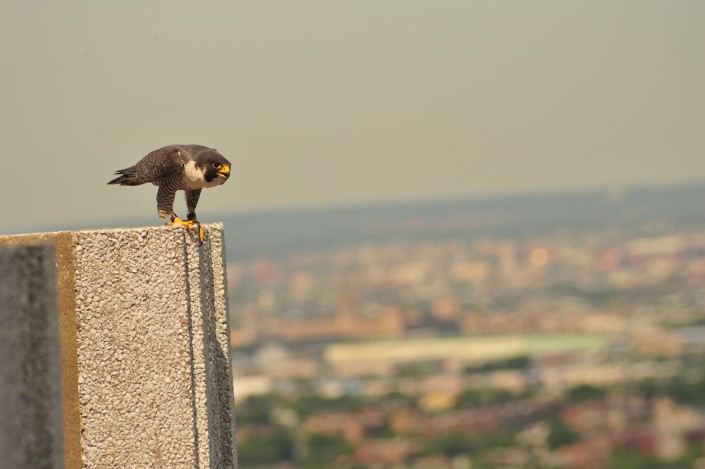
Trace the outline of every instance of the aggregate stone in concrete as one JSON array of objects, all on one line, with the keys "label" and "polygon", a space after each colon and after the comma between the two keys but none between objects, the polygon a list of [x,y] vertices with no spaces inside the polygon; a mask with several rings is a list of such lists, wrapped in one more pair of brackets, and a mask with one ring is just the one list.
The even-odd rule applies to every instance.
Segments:
[{"label": "aggregate stone in concrete", "polygon": [[195,233],[179,227],[157,227],[48,233],[0,237],[0,245],[21,245],[40,241],[54,244],[57,271],[63,403],[64,464],[67,469],[90,468],[236,468],[231,370],[230,366],[225,261],[222,224],[205,224],[206,242],[199,246]]},{"label": "aggregate stone in concrete", "polygon": [[204,225],[207,240],[200,246],[191,231],[159,227],[75,232],[75,288],[77,325],[78,385],[80,402],[82,459],[84,467],[104,467],[223,468],[236,466],[232,393],[228,347],[227,302],[222,224]]},{"label": "aggregate stone in concrete", "polygon": [[0,246],[0,468],[63,468],[60,374],[59,369],[59,343],[57,325],[57,299],[53,247],[49,244],[19,246]]}]

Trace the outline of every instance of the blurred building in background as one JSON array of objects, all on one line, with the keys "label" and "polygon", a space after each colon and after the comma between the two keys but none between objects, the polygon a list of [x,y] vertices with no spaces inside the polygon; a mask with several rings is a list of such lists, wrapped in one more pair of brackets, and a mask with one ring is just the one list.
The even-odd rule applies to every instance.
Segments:
[{"label": "blurred building in background", "polygon": [[[459,223],[440,223],[416,238],[405,232],[317,248],[295,249],[278,256],[259,255],[230,262],[233,356],[242,467],[408,467],[489,468],[558,467],[583,468],[656,467],[701,467],[705,459],[705,213],[678,222],[648,208],[625,224],[608,218],[586,225],[558,218],[518,225],[496,213],[492,232],[454,230],[450,236],[444,228]],[[398,226],[423,226],[398,220]],[[616,211],[630,212],[628,203]]]}]

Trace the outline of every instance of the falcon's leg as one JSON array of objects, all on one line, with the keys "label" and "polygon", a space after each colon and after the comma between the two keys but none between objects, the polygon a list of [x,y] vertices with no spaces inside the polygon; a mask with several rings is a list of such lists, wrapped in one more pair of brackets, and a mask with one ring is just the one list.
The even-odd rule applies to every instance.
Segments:
[{"label": "falcon's leg", "polygon": [[196,227],[198,231],[199,241],[202,244],[204,240],[204,232],[200,224],[196,218],[195,209],[201,190],[196,190],[192,191],[186,190],[186,199],[189,212],[185,221],[179,218],[173,211],[173,204],[175,191],[163,190],[161,185],[157,195],[158,207],[160,215],[165,212],[170,215],[170,222],[166,223],[167,226],[184,226],[190,229]]},{"label": "falcon's leg", "polygon": [[199,241],[201,245],[204,240],[204,233],[203,229],[200,224],[195,218],[195,213],[190,213],[186,221],[182,220],[175,214],[171,214],[171,221],[165,224],[168,226],[183,226],[189,229],[191,229],[195,226],[198,230]]},{"label": "falcon's leg", "polygon": [[201,189],[197,189],[195,190],[186,190],[185,193],[186,203],[188,211],[187,217],[187,221],[197,226],[199,235],[199,239],[202,244],[204,240],[204,232],[200,224],[197,220],[195,210],[201,193]]},{"label": "falcon's leg", "polygon": [[166,218],[171,216],[173,222],[173,218],[177,216],[174,214],[173,207],[176,190],[166,186],[170,185],[165,183],[159,186],[157,194],[157,205],[158,213],[160,218]]},{"label": "falcon's leg", "polygon": [[186,190],[185,193],[186,203],[189,214],[193,214],[195,219],[195,210],[199,200],[201,193],[201,189],[197,189],[195,190]]}]

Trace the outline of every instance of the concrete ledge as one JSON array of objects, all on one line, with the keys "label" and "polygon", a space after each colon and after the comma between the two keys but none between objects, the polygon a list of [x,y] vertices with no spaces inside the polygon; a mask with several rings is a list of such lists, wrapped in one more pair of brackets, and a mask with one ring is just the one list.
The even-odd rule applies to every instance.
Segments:
[{"label": "concrete ledge", "polygon": [[[236,467],[232,389],[228,339],[227,291],[222,224],[204,225],[207,240],[200,246],[194,233],[179,227],[156,227],[44,234],[34,236],[63,245],[57,249],[57,270],[66,274],[59,284],[65,296],[60,299],[60,326],[62,330],[62,378],[66,391],[63,405],[65,424],[66,467],[114,467],[217,468]],[[32,241],[32,236],[0,238],[0,243]]]},{"label": "concrete ledge", "polygon": [[51,245],[42,244],[31,246],[0,246],[0,468],[34,467],[39,468],[61,468],[63,464],[60,378],[59,374],[59,347],[57,321],[57,301],[55,285],[54,253]]}]

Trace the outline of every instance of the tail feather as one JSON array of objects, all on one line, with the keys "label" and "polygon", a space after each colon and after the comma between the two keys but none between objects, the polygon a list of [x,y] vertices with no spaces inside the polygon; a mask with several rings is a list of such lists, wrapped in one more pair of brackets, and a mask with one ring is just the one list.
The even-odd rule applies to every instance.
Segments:
[{"label": "tail feather", "polygon": [[132,167],[116,171],[115,174],[121,175],[106,184],[116,184],[128,186],[134,186],[143,184],[147,181],[137,178],[136,173],[136,167],[132,165]]}]

